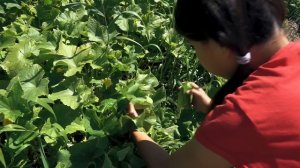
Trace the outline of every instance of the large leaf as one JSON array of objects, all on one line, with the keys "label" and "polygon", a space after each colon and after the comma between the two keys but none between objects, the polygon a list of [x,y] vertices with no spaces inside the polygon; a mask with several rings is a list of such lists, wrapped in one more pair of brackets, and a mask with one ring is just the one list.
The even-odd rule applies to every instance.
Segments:
[{"label": "large leaf", "polygon": [[54,61],[54,66],[59,67],[64,69],[65,73],[64,75],[68,77],[71,76],[75,75],[77,72],[81,72],[82,69],[86,63],[88,63],[92,62],[95,58],[96,57],[92,54],[91,45],[89,44],[82,45],[79,47],[72,45],[67,45],[62,41],[60,41],[59,46],[59,50],[58,48],[57,54],[61,55],[68,58],[65,59]]},{"label": "large leaf", "polygon": [[66,139],[65,135],[64,130],[61,126],[55,123],[56,124],[52,124],[50,120],[51,119],[48,119],[42,128],[40,132],[40,133],[45,135],[44,138],[47,144],[48,143],[52,143],[56,142],[56,140],[60,137],[64,137]]},{"label": "large leaf", "polygon": [[74,92],[69,89],[65,90],[58,92],[48,95],[48,98],[54,101],[57,100],[59,100],[64,104],[68,106],[73,109],[76,109],[79,105],[80,104],[76,101],[78,101],[78,97],[77,96],[73,96]]},{"label": "large leaf", "polygon": [[33,101],[37,101],[38,97],[40,96],[44,96],[48,94],[48,86],[49,80],[44,78],[43,79],[44,74],[44,70],[38,65],[36,64],[31,67],[32,68],[22,70],[18,73],[18,77],[21,83],[21,86],[24,92],[23,97],[25,99]]},{"label": "large leaf", "polygon": [[25,44],[15,44],[15,46],[11,47],[9,50],[7,55],[5,59],[0,65],[8,74],[12,77],[16,76],[21,70],[28,68],[32,65],[32,62],[28,60],[22,51],[24,46],[21,45],[27,45]]},{"label": "large leaf", "polygon": [[77,65],[73,59],[65,59],[63,60],[59,60],[54,62],[54,64],[56,67],[60,67],[62,69],[66,69],[64,74],[67,78],[68,77],[75,75],[76,73],[81,71],[83,67],[84,66],[77,66]]},{"label": "large leaf", "polygon": [[156,77],[151,74],[140,74],[138,73],[136,78],[131,80],[125,81],[120,81],[118,85],[117,83],[116,90],[130,101],[135,104],[147,106],[151,106],[153,104],[153,100],[149,97],[154,94],[155,91],[154,86],[155,88],[158,84]]},{"label": "large leaf", "polygon": [[77,110],[74,110],[69,107],[62,104],[55,104],[53,108],[54,111],[57,118],[57,123],[63,127],[64,128],[66,128],[66,126],[70,125],[74,120],[80,116],[80,110],[76,109]]},{"label": "large leaf", "polygon": [[99,112],[103,112],[107,111],[116,112],[117,110],[117,100],[115,99],[106,99],[102,101],[101,100],[100,108]]},{"label": "large leaf", "polygon": [[72,166],[72,162],[70,160],[71,155],[69,151],[67,150],[59,150],[58,156],[58,160],[57,163],[56,168],[68,168]]},{"label": "large leaf", "polygon": [[23,92],[20,84],[21,83],[12,81],[9,87],[9,92],[7,96],[8,97],[0,95],[0,112],[2,115],[3,113],[5,118],[13,122],[15,122],[17,118],[22,116],[23,114],[21,113],[25,113],[29,111],[28,110],[25,105],[27,103],[21,97],[23,94]]},{"label": "large leaf", "polygon": [[100,156],[104,155],[104,151],[108,146],[108,139],[104,138],[95,138],[97,139],[90,140],[86,142],[76,144],[69,149],[71,155],[70,159],[72,163],[72,167],[77,168],[88,167],[88,165],[93,164],[97,165],[95,166],[97,167],[101,167],[100,163],[98,161],[97,163],[97,158],[102,157]]},{"label": "large leaf", "polygon": [[78,131],[86,132],[86,130],[83,124],[79,122],[78,124],[75,120],[75,122],[73,122],[69,125],[67,126],[65,130],[66,132],[66,134],[71,134]]},{"label": "large leaf", "polygon": [[65,42],[63,41],[63,37],[59,43],[59,47],[57,51],[57,54],[62,55],[66,57],[71,58],[76,54],[77,46],[73,45],[69,45],[65,44]]},{"label": "large leaf", "polygon": [[15,44],[16,37],[12,36],[13,35],[3,33],[3,34],[0,35],[0,48],[6,48],[11,46]]}]

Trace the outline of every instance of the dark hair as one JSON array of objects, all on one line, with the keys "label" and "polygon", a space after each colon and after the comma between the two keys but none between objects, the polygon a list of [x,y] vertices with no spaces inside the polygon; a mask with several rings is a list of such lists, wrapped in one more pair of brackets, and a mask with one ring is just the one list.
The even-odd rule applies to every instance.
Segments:
[{"label": "dark hair", "polygon": [[[205,42],[211,39],[215,41],[222,46],[230,48],[239,56],[244,56],[249,51],[252,46],[265,42],[272,36],[276,26],[280,27],[282,24],[285,17],[285,8],[283,0],[199,0],[177,0],[174,16],[175,18],[175,28],[178,33],[191,40]],[[239,65],[235,73],[220,90],[213,99],[212,109],[217,105],[222,103],[225,96],[230,93],[234,92],[253,71],[250,65],[246,64],[247,65]]]}]

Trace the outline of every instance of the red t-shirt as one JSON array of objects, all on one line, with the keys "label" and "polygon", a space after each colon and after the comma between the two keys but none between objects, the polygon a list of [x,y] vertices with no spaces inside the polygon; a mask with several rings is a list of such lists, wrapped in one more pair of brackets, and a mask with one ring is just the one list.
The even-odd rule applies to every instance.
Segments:
[{"label": "red t-shirt", "polygon": [[234,93],[226,96],[222,105],[219,105],[206,116],[205,120],[197,130],[195,136],[198,141],[205,146],[230,162],[237,168],[293,168],[300,167],[300,41],[296,42],[292,42],[275,54],[269,61],[262,65],[247,78],[243,85],[238,88]]}]

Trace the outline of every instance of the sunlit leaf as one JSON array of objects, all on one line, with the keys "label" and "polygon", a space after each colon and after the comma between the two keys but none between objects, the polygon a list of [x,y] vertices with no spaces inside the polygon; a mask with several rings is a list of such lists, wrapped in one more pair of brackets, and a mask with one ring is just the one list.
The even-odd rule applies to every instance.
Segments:
[{"label": "sunlit leaf", "polygon": [[65,90],[58,92],[48,95],[48,98],[54,101],[57,100],[59,100],[64,104],[72,108],[72,109],[76,109],[79,105],[78,101],[77,103],[78,98],[77,96],[73,96],[74,94],[74,92],[68,89],[66,90]]}]

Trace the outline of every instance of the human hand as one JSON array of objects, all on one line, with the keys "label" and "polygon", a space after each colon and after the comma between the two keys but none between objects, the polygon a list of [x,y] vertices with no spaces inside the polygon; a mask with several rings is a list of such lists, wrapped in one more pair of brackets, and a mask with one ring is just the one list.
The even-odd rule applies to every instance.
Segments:
[{"label": "human hand", "polygon": [[146,106],[141,105],[137,104],[133,104],[132,102],[129,102],[127,110],[127,114],[132,118],[135,118],[139,116],[139,114],[143,112],[146,107]]},{"label": "human hand", "polygon": [[192,107],[197,111],[203,112],[204,113],[208,113],[210,109],[212,102],[211,98],[205,93],[205,91],[196,84],[192,82],[189,82],[189,83],[192,87],[193,88],[189,90],[188,89],[187,94],[192,95]]}]

